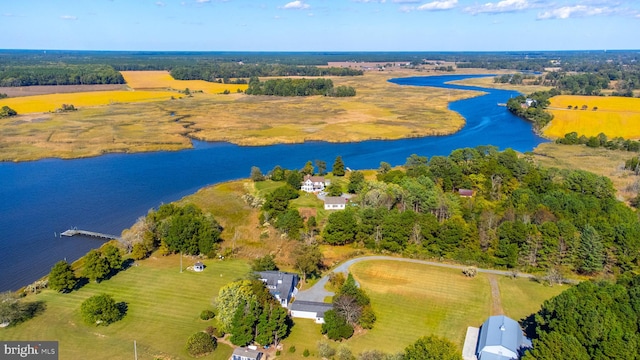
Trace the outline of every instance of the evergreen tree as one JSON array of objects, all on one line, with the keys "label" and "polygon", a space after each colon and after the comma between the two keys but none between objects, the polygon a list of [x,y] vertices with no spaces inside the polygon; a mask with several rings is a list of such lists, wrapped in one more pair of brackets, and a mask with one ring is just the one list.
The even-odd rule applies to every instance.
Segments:
[{"label": "evergreen tree", "polygon": [[313,175],[314,173],[314,169],[313,164],[311,161],[307,161],[305,165],[300,171],[303,175]]},{"label": "evergreen tree", "polygon": [[598,272],[603,269],[604,257],[603,245],[599,233],[590,225],[586,225],[583,230],[580,237],[579,257],[580,263],[578,270],[583,273],[590,274]]},{"label": "evergreen tree", "polygon": [[341,156],[337,156],[333,164],[332,171],[333,175],[336,176],[344,176],[345,174],[345,166],[344,164]]},{"label": "evergreen tree", "polygon": [[103,257],[99,251],[94,249],[88,252],[84,257],[84,261],[83,276],[87,277],[89,280],[98,282],[107,277],[110,272],[109,264],[107,260]]},{"label": "evergreen tree", "polygon": [[68,292],[74,289],[78,281],[76,277],[72,268],[66,261],[63,260],[56,263],[52,269],[49,275],[49,287],[54,290],[62,292]]},{"label": "evergreen tree", "polygon": [[122,258],[119,249],[115,246],[111,244],[107,244],[102,250],[102,253],[106,260],[108,264],[110,271],[116,271],[122,269]]}]

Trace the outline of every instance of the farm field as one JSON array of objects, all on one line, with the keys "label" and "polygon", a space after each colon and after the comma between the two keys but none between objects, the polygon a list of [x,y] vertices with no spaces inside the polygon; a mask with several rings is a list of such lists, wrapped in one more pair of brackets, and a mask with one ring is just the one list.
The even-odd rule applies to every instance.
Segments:
[{"label": "farm field", "polygon": [[116,103],[124,103],[167,100],[173,96],[177,97],[175,92],[163,91],[103,91],[72,93],[51,94],[30,96],[11,98],[7,98],[0,100],[0,106],[8,106],[21,114],[48,112],[52,112],[59,108],[64,104],[73,104],[76,108],[81,107],[89,107],[113,104]]},{"label": "farm field", "polygon": [[91,92],[96,91],[106,91],[127,90],[127,86],[124,84],[99,84],[95,85],[46,85],[36,86],[8,87],[0,87],[0,93],[6,94],[10,97],[16,97],[40,95],[50,94],[65,93]]},{"label": "farm field", "polygon": [[[548,109],[555,117],[543,131],[544,135],[551,138],[564,137],[565,133],[576,132],[580,135],[593,136],[603,133],[610,137],[622,137],[628,139],[640,139],[640,98],[617,97],[581,96],[561,95],[550,99],[551,103]],[[578,109],[568,109],[569,106],[576,107]],[[587,110],[581,110],[585,104]]]},{"label": "farm field", "polygon": [[[44,301],[46,306],[44,313],[18,326],[2,329],[2,340],[24,340],[43,339],[59,341],[60,359],[118,359],[133,358],[133,340],[137,343],[139,359],[191,359],[185,349],[186,340],[190,335],[211,325],[215,326],[214,321],[201,321],[198,316],[202,310],[213,309],[212,301],[221,286],[245,275],[250,269],[244,261],[234,261],[204,260],[207,267],[203,273],[187,271],[179,272],[180,256],[175,256],[152,258],[137,262],[138,266],[134,266],[99,284],[89,283],[79,290],[68,294],[61,294],[48,290],[31,297],[33,301]],[[89,297],[101,293],[111,294],[117,302],[125,301],[129,310],[123,319],[107,327],[88,326],[81,320],[80,304]],[[217,350],[205,359],[227,360],[230,356],[233,348],[219,343]],[[184,258],[185,267],[196,261]]]},{"label": "farm field", "polygon": [[[71,158],[94,156],[114,152],[137,152],[190,148],[190,138],[209,141],[223,141],[250,146],[313,141],[349,142],[373,139],[395,139],[454,133],[464,126],[464,119],[458,114],[447,109],[449,101],[478,96],[479,92],[396,85],[388,82],[388,78],[421,75],[427,74],[413,71],[395,71],[391,72],[367,72],[364,76],[332,78],[336,86],[345,85],[355,87],[357,96],[349,98],[330,98],[321,96],[288,98],[264,96],[250,96],[234,93],[227,95],[196,94],[178,99],[180,94],[173,92],[140,91],[124,92],[125,96],[149,96],[142,102],[124,103],[125,99],[110,97],[108,92],[44,95],[53,99],[45,105],[38,105],[40,111],[50,111],[66,103],[80,108],[77,112],[63,114],[45,113],[18,116],[0,120],[0,161],[25,161],[48,157]],[[32,97],[3,99],[0,105],[8,105],[20,113],[36,110],[36,106],[27,104]],[[83,103],[73,96],[84,96],[101,99],[103,106],[85,107],[95,103]]]},{"label": "farm field", "polygon": [[198,91],[202,91],[208,94],[218,94],[228,90],[235,93],[239,89],[244,92],[249,86],[245,84],[225,84],[210,82],[202,80],[177,80],[172,77],[168,71],[120,71],[129,87],[136,89],[170,89],[183,91],[187,87],[191,92]]}]

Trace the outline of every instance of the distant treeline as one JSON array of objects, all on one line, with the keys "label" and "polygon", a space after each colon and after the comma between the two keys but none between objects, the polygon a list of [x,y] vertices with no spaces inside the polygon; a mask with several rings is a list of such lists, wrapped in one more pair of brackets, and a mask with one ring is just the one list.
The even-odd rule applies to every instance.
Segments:
[{"label": "distant treeline", "polygon": [[293,79],[289,78],[285,79],[272,79],[262,82],[254,76],[249,82],[249,86],[245,93],[249,95],[263,95],[286,96],[305,96],[320,95],[336,97],[356,96],[356,92],[354,88],[345,86],[339,86],[335,89],[333,83],[330,79],[317,78],[319,79]]},{"label": "distant treeline", "polygon": [[122,84],[125,82],[121,74],[112,67],[107,65],[100,65],[96,64],[84,65],[55,64],[55,65],[6,66],[0,66],[0,87],[11,87],[41,85],[76,85],[99,84]]},{"label": "distant treeline", "polygon": [[569,132],[562,138],[556,139],[556,143],[568,145],[573,145],[582,144],[592,148],[603,147],[613,150],[624,150],[632,152],[640,152],[640,141],[625,139],[618,137],[609,140],[605,134],[601,133],[596,136],[588,137],[584,135],[580,135],[576,132]]},{"label": "distant treeline", "polygon": [[326,68],[320,68],[311,66],[307,66],[259,64],[248,65],[235,63],[212,63],[208,64],[198,64],[191,66],[182,66],[171,69],[171,74],[175,79],[184,80],[202,80],[214,82],[222,79],[226,84],[232,78],[270,77],[279,76],[351,76],[362,75],[364,71],[348,68],[340,68],[336,67]]}]

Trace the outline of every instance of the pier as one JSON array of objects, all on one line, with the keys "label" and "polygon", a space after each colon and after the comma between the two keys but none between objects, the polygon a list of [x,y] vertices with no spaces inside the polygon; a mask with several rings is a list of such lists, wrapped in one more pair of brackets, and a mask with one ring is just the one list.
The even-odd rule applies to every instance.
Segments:
[{"label": "pier", "polygon": [[111,240],[114,239],[119,241],[123,240],[118,236],[107,234],[102,233],[83,230],[74,229],[70,229],[60,233],[61,236],[65,236],[70,237],[77,235],[81,235],[85,236],[94,237]]}]

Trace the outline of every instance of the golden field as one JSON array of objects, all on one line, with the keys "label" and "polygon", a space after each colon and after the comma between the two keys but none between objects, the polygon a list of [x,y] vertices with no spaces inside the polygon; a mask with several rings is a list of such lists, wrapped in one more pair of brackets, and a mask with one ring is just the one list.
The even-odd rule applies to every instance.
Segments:
[{"label": "golden field", "polygon": [[[543,129],[543,135],[552,138],[564,137],[565,133],[576,132],[580,135],[593,136],[603,133],[610,137],[621,137],[629,139],[635,139],[640,138],[640,98],[614,97],[584,96],[561,95],[550,99],[551,103],[548,109],[555,117],[548,126]],[[568,105],[579,106],[577,110],[569,110]],[[588,110],[581,110],[583,105],[587,105]],[[592,109],[597,106],[597,110]]]},{"label": "golden field", "polygon": [[[157,101],[135,102],[103,102],[107,106],[86,107],[77,98],[85,96],[106,97],[104,92],[59,95],[54,108],[60,107],[62,103],[70,103],[81,109],[70,113],[41,113],[0,119],[0,161],[23,161],[50,157],[71,158],[95,156],[105,153],[171,150],[189,148],[191,138],[209,141],[226,141],[241,145],[262,145],[311,141],[347,142],[374,139],[394,139],[451,134],[463,127],[465,122],[463,117],[448,109],[448,102],[480,95],[481,92],[398,85],[388,82],[389,78],[428,75],[423,72],[409,71],[367,72],[364,76],[331,78],[336,86],[344,85],[353,86],[357,92],[356,97],[338,98],[320,96],[296,97],[251,96],[232,92],[228,95],[196,94],[192,97],[180,97],[176,92],[147,92],[158,96]],[[124,92],[134,95],[145,91]],[[21,102],[35,97],[24,97]],[[61,101],[62,96],[71,96]]]},{"label": "golden field", "polygon": [[202,91],[208,94],[217,94],[222,93],[226,90],[235,93],[239,89],[243,91],[247,89],[249,85],[243,84],[225,84],[209,82],[201,80],[177,80],[172,77],[168,71],[120,71],[129,87],[136,89],[171,89],[183,91],[186,87],[191,91]]},{"label": "golden field", "polygon": [[62,106],[62,104],[73,104],[76,108],[105,105],[117,103],[143,102],[148,101],[168,100],[173,96],[177,96],[176,92],[162,91],[96,91],[94,92],[66,93],[29,96],[12,98],[7,98],[0,100],[0,107],[4,106],[8,106],[21,114],[37,113],[54,111]]}]

